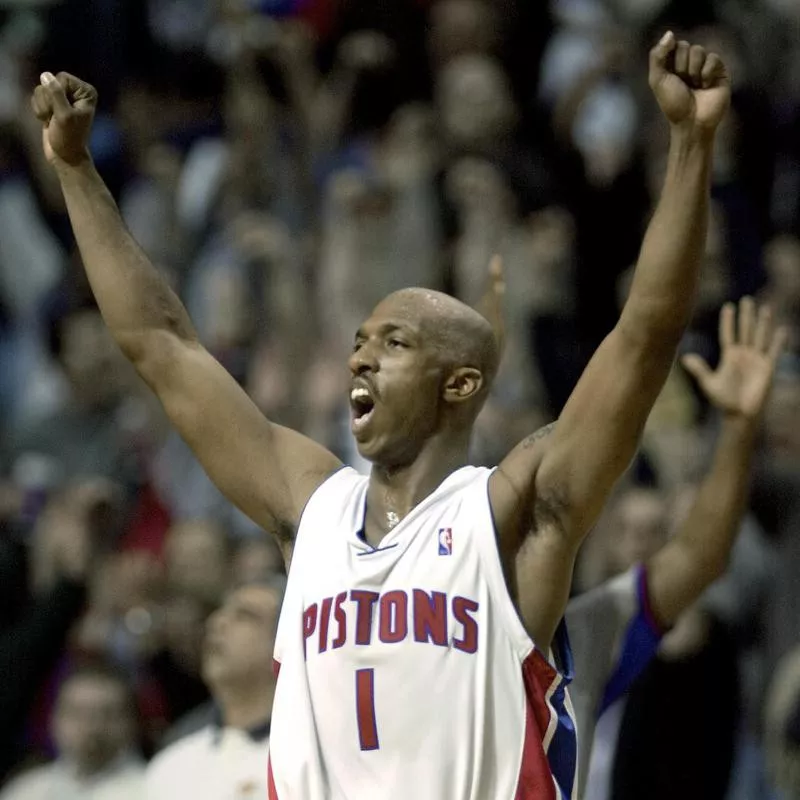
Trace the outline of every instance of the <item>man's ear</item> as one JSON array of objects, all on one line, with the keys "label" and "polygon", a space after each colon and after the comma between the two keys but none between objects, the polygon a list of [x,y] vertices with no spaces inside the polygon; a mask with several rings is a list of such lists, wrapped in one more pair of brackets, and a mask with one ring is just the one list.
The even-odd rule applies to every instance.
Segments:
[{"label": "man's ear", "polygon": [[484,378],[480,370],[470,367],[461,367],[454,370],[449,376],[444,387],[444,401],[452,403],[463,402],[475,397],[484,386]]}]

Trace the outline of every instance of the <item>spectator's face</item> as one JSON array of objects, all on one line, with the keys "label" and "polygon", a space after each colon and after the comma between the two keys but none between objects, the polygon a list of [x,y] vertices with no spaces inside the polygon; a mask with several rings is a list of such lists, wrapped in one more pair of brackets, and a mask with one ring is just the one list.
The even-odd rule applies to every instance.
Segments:
[{"label": "spectator's face", "polygon": [[612,536],[612,560],[615,571],[623,571],[636,564],[647,560],[665,543],[667,531],[665,502],[659,493],[654,490],[635,489],[628,492],[619,500],[615,516],[616,528]]},{"label": "spectator's face", "polygon": [[209,618],[203,660],[203,677],[213,690],[222,687],[234,687],[246,690],[250,686],[261,686],[272,674],[273,653],[279,606],[279,600],[271,588],[259,585],[243,587],[231,593],[220,608]]},{"label": "spectator's face", "polygon": [[202,655],[205,636],[205,626],[210,610],[207,605],[194,598],[183,595],[177,595],[168,598],[163,605],[162,644],[169,652],[172,658],[186,673],[197,676],[201,674]]},{"label": "spectator's face", "polygon": [[490,52],[499,37],[498,24],[498,17],[487,4],[478,0],[440,0],[431,11],[429,34],[429,46],[433,62],[443,64],[456,56],[472,53]]},{"label": "spectator's face", "polygon": [[122,368],[121,356],[98,311],[87,310],[72,314],[62,324],[61,363],[76,394],[84,400],[100,403],[117,392],[120,387]]},{"label": "spectator's face", "polygon": [[495,165],[484,159],[467,157],[454,161],[447,173],[445,187],[449,198],[462,214],[478,213],[484,216],[500,216],[511,219],[515,208],[513,195],[503,174]]},{"label": "spectator's face", "polygon": [[779,294],[783,302],[795,307],[800,306],[800,240],[793,236],[786,235],[773,239],[765,250],[765,265],[771,286],[777,295]]},{"label": "spectator's face", "polygon": [[795,466],[800,462],[800,404],[800,377],[788,375],[778,375],[767,408],[765,419],[765,437],[770,458],[780,465]]},{"label": "spectator's face", "polygon": [[233,585],[243,585],[263,580],[283,569],[283,558],[276,544],[271,539],[254,539],[243,544],[237,551],[234,558],[232,581]]},{"label": "spectator's face", "polygon": [[125,689],[115,680],[109,677],[88,675],[71,678],[63,687],[57,703],[53,723],[53,732],[57,747],[61,756],[76,767],[80,774],[89,776],[103,769],[126,749],[132,746],[134,735],[134,721]]},{"label": "spectator's face", "polygon": [[453,60],[440,74],[438,90],[439,105],[442,121],[447,137],[458,146],[484,146],[492,143],[495,138],[504,136],[511,130],[515,116],[515,109],[506,77],[497,62],[487,57],[479,56],[464,56]]},{"label": "spectator's face", "polygon": [[191,522],[178,525],[170,531],[165,548],[165,562],[168,586],[175,592],[217,605],[228,582],[229,570],[229,562],[224,532],[211,525],[200,522]]}]

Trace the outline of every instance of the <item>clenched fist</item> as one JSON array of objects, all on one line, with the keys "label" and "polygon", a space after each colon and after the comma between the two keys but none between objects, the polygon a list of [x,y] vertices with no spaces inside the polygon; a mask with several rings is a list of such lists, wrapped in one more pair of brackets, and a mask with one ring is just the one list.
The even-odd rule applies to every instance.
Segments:
[{"label": "clenched fist", "polygon": [[55,76],[45,71],[41,77],[41,83],[34,91],[31,102],[34,112],[43,125],[43,148],[48,161],[55,166],[62,164],[75,166],[89,159],[88,143],[97,102],[97,92],[92,86],[69,74],[63,72]]},{"label": "clenched fist", "polygon": [[730,81],[725,65],[717,54],[707,52],[703,47],[676,40],[672,32],[667,32],[650,53],[649,83],[664,114],[672,125],[713,133],[722,119],[730,103]]}]

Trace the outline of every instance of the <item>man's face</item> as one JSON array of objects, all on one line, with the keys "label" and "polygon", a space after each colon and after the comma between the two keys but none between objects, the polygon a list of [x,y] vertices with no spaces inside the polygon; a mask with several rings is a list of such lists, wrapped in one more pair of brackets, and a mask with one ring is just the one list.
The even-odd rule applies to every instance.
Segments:
[{"label": "man's face", "polygon": [[125,689],[115,680],[107,676],[75,676],[67,682],[63,688],[56,707],[53,724],[54,737],[61,756],[75,765],[80,773],[88,776],[100,771],[133,743],[134,723],[131,710]]},{"label": "man's face", "polygon": [[443,125],[449,140],[461,146],[471,146],[491,143],[495,139],[506,135],[512,127],[515,114],[515,108],[505,76],[498,64],[490,58],[483,56],[461,56],[446,66],[439,75],[438,102]]},{"label": "man's face", "polygon": [[765,265],[770,281],[774,289],[782,295],[784,302],[793,307],[800,307],[800,240],[793,236],[779,236],[772,240],[766,249],[765,256]]},{"label": "man's face", "polygon": [[776,465],[795,468],[800,461],[800,427],[797,422],[800,417],[800,377],[793,374],[782,374],[777,377],[765,414],[765,438],[770,459]]},{"label": "man's face", "polygon": [[122,372],[121,355],[102,319],[98,311],[87,310],[71,314],[62,324],[62,340],[61,363],[74,389],[82,398],[99,403],[114,395],[118,390]]},{"label": "man's face", "polygon": [[431,8],[428,43],[434,62],[442,64],[459,55],[480,52],[489,52],[500,36],[498,25],[499,16],[492,12],[491,6],[479,0],[441,0]]},{"label": "man's face", "polygon": [[619,502],[616,512],[617,529],[614,535],[616,568],[623,571],[650,558],[665,542],[667,534],[665,501],[656,490],[636,489],[625,494]]},{"label": "man's face", "polygon": [[168,582],[174,591],[210,602],[215,606],[221,597],[228,580],[228,558],[224,532],[202,522],[187,522],[173,528],[168,537],[165,549],[165,558]]},{"label": "man's face", "polygon": [[266,586],[254,585],[241,588],[231,593],[220,608],[209,618],[203,657],[203,676],[212,689],[223,684],[245,686],[249,683],[260,686],[268,675],[272,675],[272,661],[279,606],[279,601],[274,591]]},{"label": "man's face", "polygon": [[232,562],[232,584],[237,585],[253,583],[266,579],[270,576],[281,572],[284,562],[279,548],[272,539],[260,538],[244,542],[237,550]]},{"label": "man's face", "polygon": [[349,364],[351,372],[351,428],[361,455],[374,462],[393,466],[408,463],[416,456],[422,443],[433,433],[439,423],[441,391],[444,374],[439,354],[426,333],[426,319],[410,304],[391,297],[381,303],[358,331]]}]

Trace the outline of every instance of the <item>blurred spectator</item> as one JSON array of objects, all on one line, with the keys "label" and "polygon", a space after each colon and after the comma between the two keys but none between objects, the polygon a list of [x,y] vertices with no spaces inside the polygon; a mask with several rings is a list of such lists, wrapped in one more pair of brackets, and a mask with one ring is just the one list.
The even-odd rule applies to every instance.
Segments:
[{"label": "blurred spectator", "polygon": [[231,584],[237,586],[267,580],[271,575],[284,573],[284,564],[283,557],[277,545],[273,539],[265,535],[242,540],[234,554],[232,568]]},{"label": "blurred spectator", "polygon": [[[665,140],[640,75],[647,51],[665,27],[720,50],[733,70],[733,107],[716,146],[711,219],[699,303],[682,348],[716,359],[716,317],[722,303],[750,292],[769,303],[793,336],[768,410],[751,505],[729,582],[707,596],[685,633],[700,648],[694,666],[663,662],[656,683],[667,693],[667,672],[702,671],[703,657],[716,658],[723,717],[738,734],[733,800],[760,800],[767,793],[742,772],[743,750],[760,766],[766,679],[800,640],[800,601],[795,580],[800,562],[800,370],[800,17],[795,0],[281,0],[64,0],[0,3],[0,580],[0,659],[9,678],[0,701],[0,776],[18,760],[25,741],[33,752],[47,751],[46,721],[63,668],[91,655],[109,659],[132,677],[148,748],[185,712],[209,712],[201,662],[204,625],[230,585],[249,584],[284,568],[270,539],[221,495],[116,352],[90,298],[65,218],[63,196],[42,156],[40,130],[26,99],[41,70],[71,70],[99,86],[101,105],[90,147],[136,238],[186,302],[200,338],[270,418],[305,432],[363,470],[348,430],[346,357],[356,328],[378,297],[412,283],[451,291],[473,304],[481,293],[488,259],[499,252],[505,263],[506,357],[476,429],[472,458],[491,465],[527,434],[558,415],[593,348],[613,325],[664,168]],[[587,543],[574,585],[589,589],[657,545],[686,508],[713,441],[713,423],[704,400],[676,367],[648,423],[636,476]],[[83,509],[71,483],[90,475],[112,482],[101,512]],[[104,552],[82,548],[90,526],[105,538]],[[721,772],[733,745],[703,744],[718,754]],[[737,669],[742,697],[733,696]]]},{"label": "blurred spectator", "polygon": [[4,677],[0,701],[0,779],[21,755],[24,723],[39,690],[60,657],[73,626],[78,620],[83,610],[96,549],[96,540],[103,532],[103,518],[113,500],[113,495],[103,481],[76,485],[53,497],[43,511],[29,541],[20,548],[7,530],[3,534],[2,545],[4,573],[1,580],[8,602],[4,606],[3,626],[0,630],[0,670]]},{"label": "blurred spectator", "polygon": [[213,703],[179,723],[167,736],[168,746],[158,754],[148,768],[146,800],[159,800],[173,797],[178,784],[199,800],[226,797],[244,799],[267,796],[267,760],[271,712],[275,683],[272,667],[272,654],[283,588],[282,580],[274,579],[269,582],[254,583],[235,588],[209,620],[203,656],[203,675],[212,693]]},{"label": "blurred spectator", "polygon": [[183,522],[172,527],[168,533],[164,546],[164,559],[168,592],[193,598],[212,606],[218,604],[229,581],[230,561],[230,544],[226,532],[210,521]]},{"label": "blurred spectator", "polygon": [[86,667],[70,675],[61,687],[53,716],[52,727],[59,758],[52,764],[36,768],[16,779],[0,795],[3,800],[113,800],[141,800],[144,796],[144,763],[136,751],[136,721],[133,700],[129,685],[118,673],[99,667]]},{"label": "blurred spectator", "polygon": [[41,476],[52,488],[62,485],[69,477],[95,475],[110,479],[126,491],[132,491],[139,481],[137,443],[127,423],[136,404],[135,396],[125,392],[131,388],[131,372],[109,335],[94,303],[80,297],[77,290],[67,286],[55,295],[49,308],[47,336],[51,354],[56,359],[65,380],[63,404],[56,404],[41,416],[26,420],[8,435],[3,452],[4,462],[13,479],[23,483],[26,464],[34,460],[40,465]]},{"label": "blurred spectator", "polygon": [[800,648],[794,647],[780,663],[772,681],[766,705],[765,716],[766,723],[765,742],[770,776],[781,793],[781,800],[796,800],[800,795]]}]

